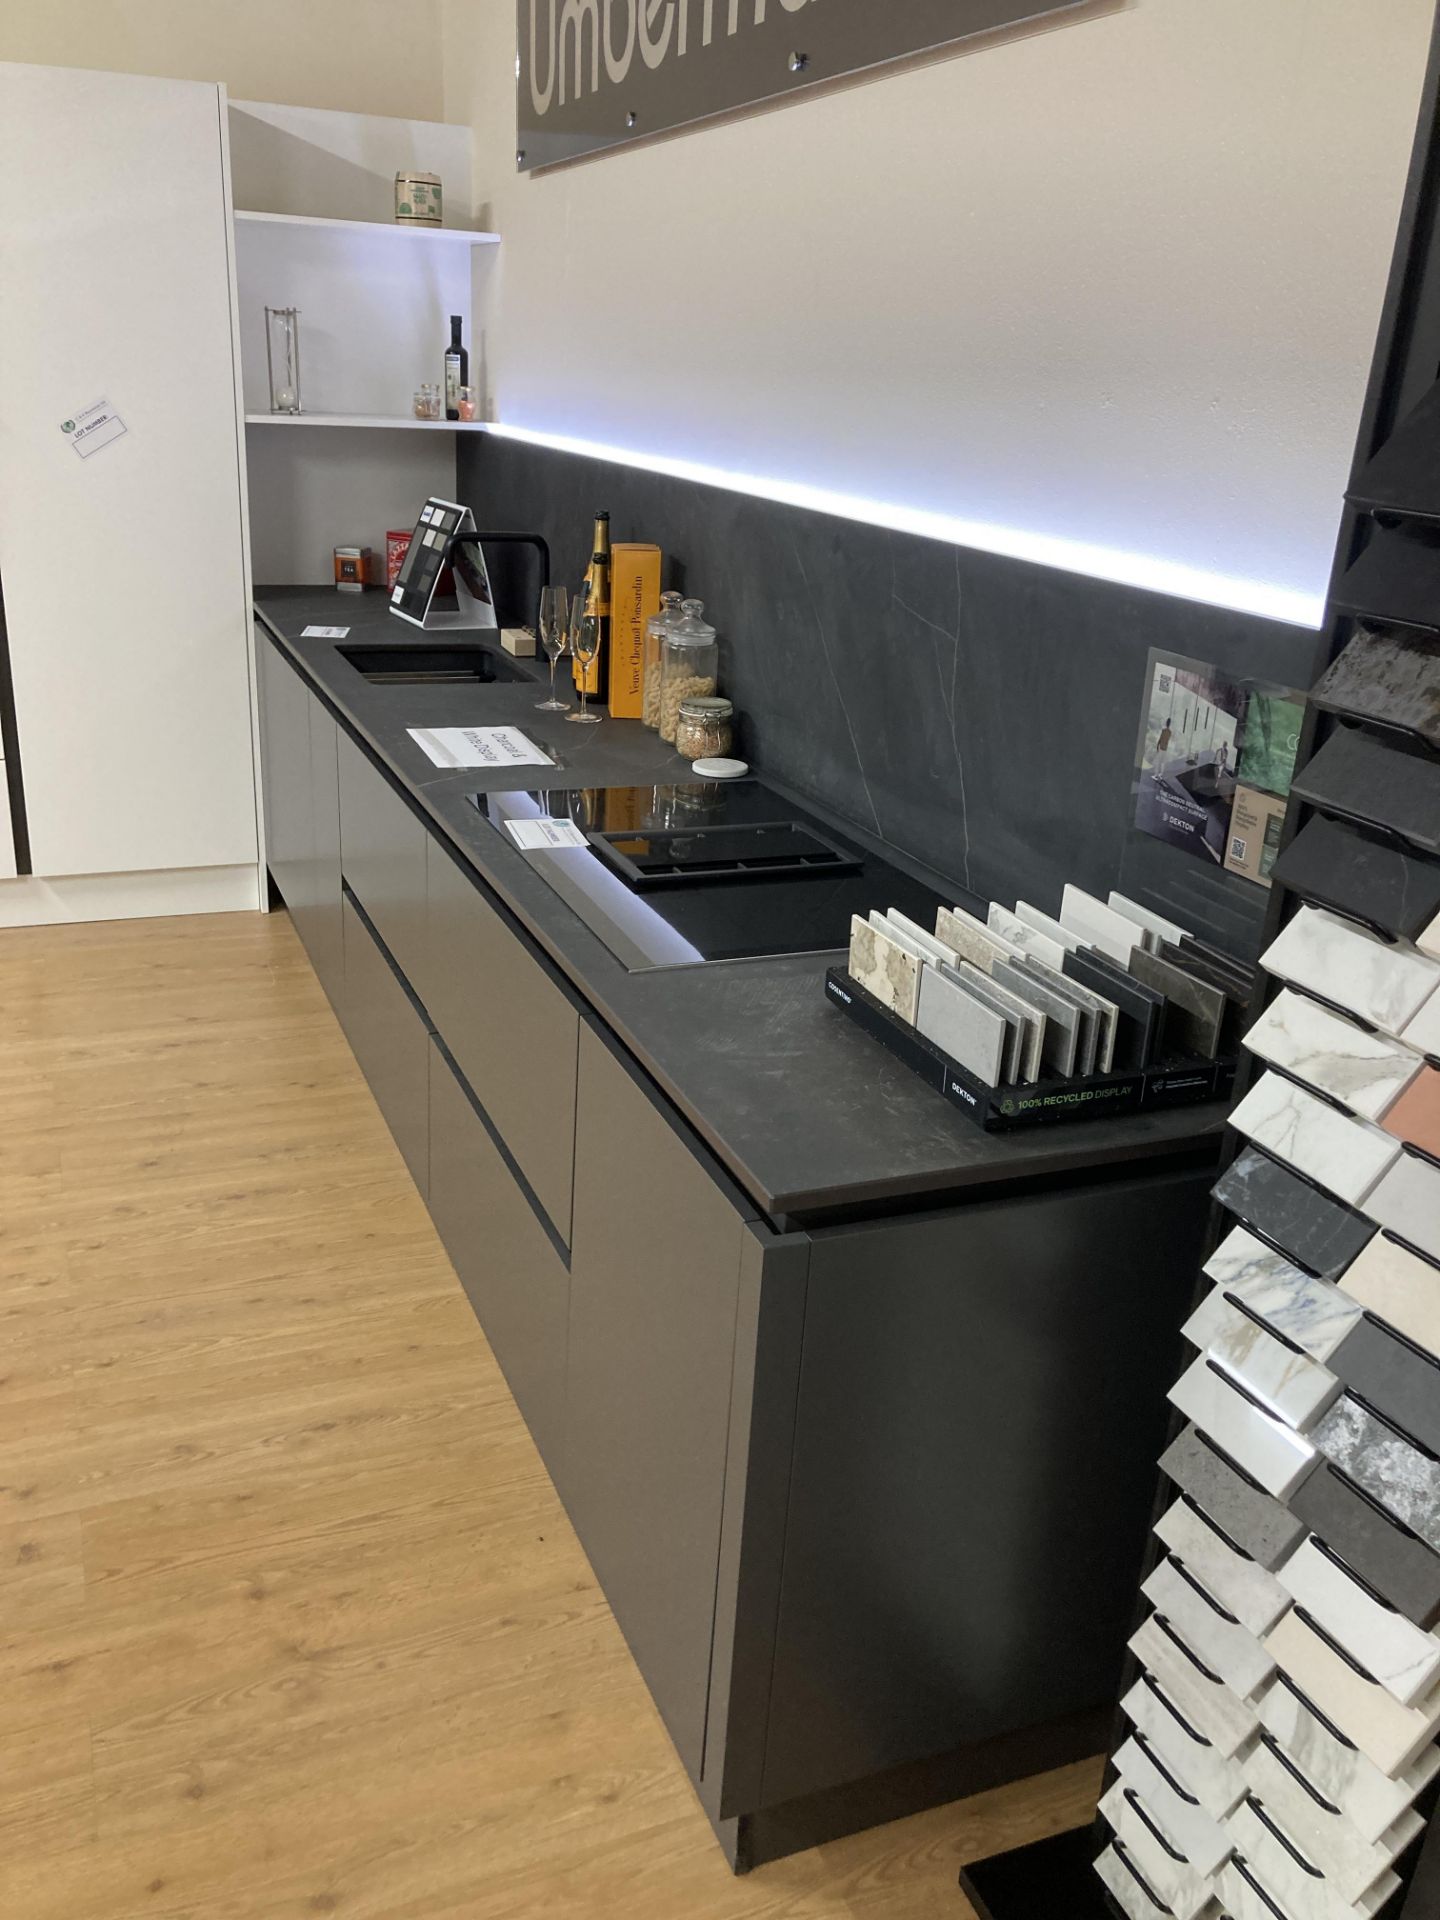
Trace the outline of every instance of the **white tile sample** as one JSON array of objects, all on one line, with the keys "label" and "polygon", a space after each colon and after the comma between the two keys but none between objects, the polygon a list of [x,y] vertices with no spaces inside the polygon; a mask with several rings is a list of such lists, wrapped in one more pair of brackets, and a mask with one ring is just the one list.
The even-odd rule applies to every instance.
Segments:
[{"label": "white tile sample", "polygon": [[1252,1404],[1202,1354],[1172,1388],[1169,1399],[1227,1456],[1267,1492],[1283,1500],[1302,1482],[1317,1463],[1316,1449],[1306,1438]]},{"label": "white tile sample", "polygon": [[1416,1813],[1406,1813],[1380,1841],[1366,1841],[1344,1811],[1335,1808],[1314,1784],[1297,1777],[1292,1760],[1264,1741],[1257,1744],[1242,1765],[1249,1789],[1310,1860],[1321,1869],[1343,1900],[1358,1901],[1393,1868],[1396,1857],[1410,1844],[1425,1824]]},{"label": "white tile sample", "polygon": [[935,937],[988,975],[998,959],[1019,958],[1019,951],[1001,936],[992,932],[981,922],[962,908],[941,908],[937,912]]},{"label": "white tile sample", "polygon": [[[1252,1864],[1231,1859],[1216,1878],[1216,1888],[1227,1920],[1276,1920],[1276,1914],[1286,1915],[1285,1905],[1272,1888],[1262,1886],[1264,1892],[1257,1891],[1255,1883],[1259,1878]],[[1158,1920],[1153,1906],[1146,1920]]]},{"label": "white tile sample", "polygon": [[1144,1621],[1129,1642],[1130,1650],[1162,1686],[1167,1696],[1195,1730],[1209,1740],[1220,1757],[1228,1759],[1243,1756],[1256,1736],[1259,1722],[1256,1708],[1238,1697],[1227,1685],[1205,1669],[1197,1654],[1184,1646],[1177,1631],[1152,1615]]},{"label": "white tile sample", "polygon": [[1440,916],[1436,916],[1416,938],[1415,944],[1420,951],[1440,960]]},{"label": "white tile sample", "polygon": [[1343,1394],[1314,1432],[1315,1447],[1375,1502],[1406,1525],[1435,1552],[1440,1553],[1440,1464],[1348,1394]]},{"label": "white tile sample", "polygon": [[1268,1072],[1259,1079],[1231,1115],[1231,1124],[1253,1141],[1337,1197],[1358,1207],[1400,1155],[1399,1142],[1369,1123],[1350,1118],[1276,1072]]},{"label": "white tile sample", "polygon": [[992,976],[968,961],[961,961],[957,979],[986,1003],[1018,1023],[1020,1036],[1016,1065],[1016,1077],[1022,1084],[1032,1084],[1039,1078],[1045,1034],[1045,1019],[1035,1008],[1017,997]]},{"label": "white tile sample", "polygon": [[1141,1590],[1210,1670],[1218,1675],[1242,1699],[1251,1699],[1272,1677],[1276,1663],[1260,1638],[1222,1612],[1218,1602],[1198,1589],[1195,1572],[1168,1557],[1157,1564]]},{"label": "white tile sample", "polygon": [[1088,946],[1088,942],[1054,918],[1024,901],[1017,901],[1014,911],[1017,917],[1035,929],[1045,934],[1067,951],[1082,950]]},{"label": "white tile sample", "polygon": [[1121,1704],[1134,1725],[1138,1738],[1156,1754],[1163,1765],[1201,1804],[1213,1819],[1222,1819],[1243,1797],[1246,1783],[1241,1761],[1224,1755],[1186,1719],[1155,1676],[1147,1674],[1137,1680]]},{"label": "white tile sample", "polygon": [[1340,1286],[1345,1295],[1434,1356],[1440,1357],[1440,1269],[1382,1234],[1375,1236],[1341,1277]]},{"label": "white tile sample", "polygon": [[1435,992],[1400,1030],[1400,1037],[1418,1052],[1440,1063],[1440,992]]},{"label": "white tile sample", "polygon": [[1235,1227],[1215,1251],[1203,1269],[1228,1296],[1262,1318],[1275,1331],[1321,1363],[1328,1360],[1359,1318],[1357,1303],[1330,1283],[1315,1278],[1242,1226]]},{"label": "white tile sample", "polygon": [[1108,895],[1108,906],[1159,939],[1177,945],[1190,935],[1190,930],[1129,899],[1112,888]]},{"label": "white tile sample", "polygon": [[903,1019],[913,1024],[918,1003],[921,962],[917,957],[858,916],[852,916],[848,971],[858,983]]},{"label": "white tile sample", "polygon": [[1211,1904],[1212,1890],[1209,1875],[1187,1858],[1174,1859],[1175,1852],[1184,1853],[1139,1791],[1123,1780],[1115,1780],[1097,1808],[1153,1890],[1178,1920],[1197,1920]]},{"label": "white tile sample", "polygon": [[1234,1548],[1196,1507],[1183,1498],[1176,1501],[1158,1521],[1155,1532],[1171,1552],[1200,1580],[1207,1590],[1253,1634],[1264,1635],[1291,1603],[1289,1594],[1274,1575]]},{"label": "white tile sample", "polygon": [[1279,1677],[1257,1700],[1261,1721],[1307,1778],[1331,1802],[1341,1808],[1365,1841],[1381,1841],[1440,1771],[1440,1747],[1430,1745],[1407,1770],[1391,1779],[1353,1745],[1345,1743]]},{"label": "white tile sample", "polygon": [[1191,1800],[1184,1799],[1143,1746],[1132,1738],[1123,1743],[1114,1757],[1114,1764],[1123,1781],[1137,1792],[1169,1844],[1184,1853],[1188,1861],[1201,1874],[1212,1874],[1232,1850],[1224,1826]]},{"label": "white tile sample", "polygon": [[1143,944],[1142,931],[1135,923],[1094,897],[1071,884],[1064,887],[1059,917],[1061,924],[1083,940],[1126,967],[1134,949]]},{"label": "white tile sample", "polygon": [[1068,949],[1050,935],[1035,927],[998,903],[992,902],[988,908],[987,925],[990,930],[997,933],[1023,952],[1032,954],[1056,967],[1060,966]]},{"label": "white tile sample", "polygon": [[1399,1035],[1440,986],[1440,964],[1403,946],[1387,944],[1323,909],[1302,906],[1263,955],[1261,964],[1278,978],[1305,987],[1393,1035]]},{"label": "white tile sample", "polygon": [[[897,909],[892,908],[878,921],[884,931],[888,931],[904,945],[936,964],[958,965],[958,956],[955,951]],[[877,923],[877,915],[873,911],[870,916],[872,924]]]},{"label": "white tile sample", "polygon": [[[1158,1893],[1137,1883],[1138,1864],[1126,1865],[1129,1858],[1120,1842],[1116,1842],[1105,1849],[1096,1862],[1095,1870],[1127,1920],[1159,1920],[1165,1909]],[[1275,1920],[1273,1915],[1266,1920]]]},{"label": "white tile sample", "polygon": [[1404,1705],[1419,1705],[1440,1680],[1440,1641],[1373,1596],[1311,1536],[1279,1572],[1279,1580],[1294,1599],[1328,1635],[1355,1657],[1382,1686]]},{"label": "white tile sample", "polygon": [[1216,1361],[1274,1416],[1302,1433],[1308,1432],[1340,1395],[1340,1380],[1320,1363],[1286,1345],[1216,1287],[1193,1313],[1183,1329],[1186,1338]]},{"label": "white tile sample", "polygon": [[1368,1032],[1289,987],[1281,992],[1246,1034],[1244,1045],[1258,1056],[1288,1071],[1304,1083],[1334,1098],[1360,1117],[1378,1122],[1421,1069],[1421,1061],[1413,1050],[1383,1034]]},{"label": "white tile sample", "polygon": [[1399,1887],[1398,1877],[1392,1873],[1382,1876],[1368,1893],[1353,1902],[1343,1897],[1334,1883],[1319,1873],[1317,1862],[1309,1861],[1310,1872],[1295,1859],[1294,1852],[1305,1853],[1293,1834],[1286,1833],[1283,1841],[1271,1829],[1281,1825],[1267,1807],[1264,1820],[1257,1812],[1254,1800],[1247,1800],[1230,1816],[1228,1825],[1238,1856],[1277,1899],[1283,1910],[1300,1920],[1354,1920],[1355,1914],[1372,1915]]},{"label": "white tile sample", "polygon": [[1332,1648],[1293,1608],[1269,1633],[1264,1644],[1276,1662],[1318,1709],[1382,1771],[1393,1777],[1405,1771],[1433,1739],[1440,1722],[1440,1697],[1428,1696],[1425,1708],[1404,1707],[1376,1682],[1356,1671],[1351,1662]]},{"label": "white tile sample", "polygon": [[1435,1259],[1440,1261],[1440,1171],[1412,1154],[1401,1153],[1365,1200],[1364,1211],[1381,1225]]},{"label": "white tile sample", "polygon": [[916,1030],[989,1087],[999,1085],[1007,1032],[1005,1019],[928,964],[921,974],[916,1021]]}]

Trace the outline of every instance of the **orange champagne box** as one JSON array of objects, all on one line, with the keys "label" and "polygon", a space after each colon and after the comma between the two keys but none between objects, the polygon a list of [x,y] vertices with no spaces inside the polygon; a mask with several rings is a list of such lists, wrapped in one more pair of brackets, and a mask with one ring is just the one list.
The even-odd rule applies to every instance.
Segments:
[{"label": "orange champagne box", "polygon": [[662,555],[659,546],[643,543],[615,543],[612,548],[609,710],[613,718],[642,718],[644,641],[647,623],[660,609]]}]

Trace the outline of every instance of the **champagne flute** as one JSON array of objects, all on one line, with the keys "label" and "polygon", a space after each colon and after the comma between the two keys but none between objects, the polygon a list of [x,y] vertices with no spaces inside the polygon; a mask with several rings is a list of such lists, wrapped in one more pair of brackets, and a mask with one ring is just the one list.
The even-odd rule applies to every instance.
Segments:
[{"label": "champagne flute", "polygon": [[541,592],[538,625],[541,639],[550,663],[550,697],[535,704],[538,710],[569,712],[568,703],[556,696],[556,669],[558,660],[565,652],[568,641],[570,618],[569,597],[566,588],[546,586]]},{"label": "champagne flute", "polygon": [[571,711],[566,718],[573,724],[599,724],[600,716],[588,712],[586,682],[588,670],[598,656],[601,636],[601,621],[598,611],[591,611],[588,605],[588,586],[572,601],[571,650],[582,670],[579,680],[581,705],[579,713]]}]

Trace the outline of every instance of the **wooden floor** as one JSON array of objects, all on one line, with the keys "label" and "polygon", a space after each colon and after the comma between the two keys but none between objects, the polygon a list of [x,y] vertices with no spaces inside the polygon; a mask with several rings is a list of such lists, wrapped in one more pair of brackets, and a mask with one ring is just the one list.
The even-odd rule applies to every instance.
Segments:
[{"label": "wooden floor", "polygon": [[1086,1766],[817,1850],[736,1881],[725,1866],[408,1177],[285,917],[229,916],[0,933],[0,1909],[3,1920],[529,1920],[785,1920],[801,1916],[964,1917],[954,1878],[962,1861],[1073,1823],[1087,1813],[1096,1770]]}]

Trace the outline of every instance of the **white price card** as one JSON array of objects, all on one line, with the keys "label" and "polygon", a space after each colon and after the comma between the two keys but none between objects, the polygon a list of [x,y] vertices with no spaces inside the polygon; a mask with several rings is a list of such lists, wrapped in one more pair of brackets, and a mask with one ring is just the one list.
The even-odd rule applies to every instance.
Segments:
[{"label": "white price card", "polygon": [[61,431],[68,439],[75,452],[82,458],[87,457],[123,435],[127,430],[124,422],[106,401],[102,399],[79,411],[71,418],[61,422]]},{"label": "white price card", "polygon": [[347,626],[307,625],[302,631],[302,638],[344,639],[351,629]]},{"label": "white price card", "polygon": [[514,726],[479,727],[409,728],[408,732],[436,766],[452,769],[471,768],[500,768],[529,765],[554,765],[552,758]]},{"label": "white price card", "polygon": [[582,830],[572,821],[547,818],[518,820],[514,819],[505,820],[505,824],[517,847],[523,850],[534,850],[567,847],[584,847],[588,844]]}]

